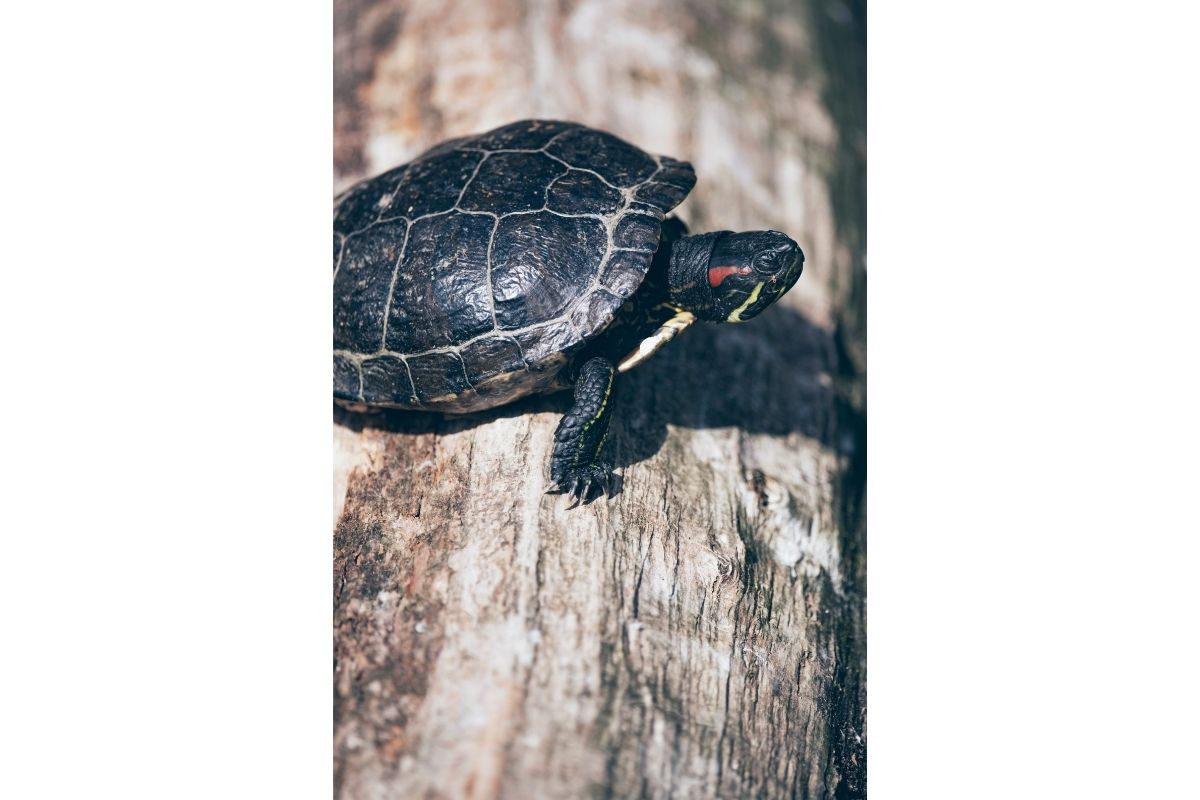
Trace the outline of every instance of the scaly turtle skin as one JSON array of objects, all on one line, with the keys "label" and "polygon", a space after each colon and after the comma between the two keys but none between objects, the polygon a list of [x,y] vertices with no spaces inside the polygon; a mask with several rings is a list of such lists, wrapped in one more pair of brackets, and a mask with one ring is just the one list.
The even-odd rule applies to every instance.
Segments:
[{"label": "scaly turtle skin", "polygon": [[599,459],[609,421],[615,373],[635,366],[697,318],[736,322],[752,317],[788,290],[802,271],[803,256],[793,241],[776,232],[687,236],[682,222],[665,216],[692,188],[696,179],[690,163],[646,153],[609,134],[572,123],[529,120],[439,145],[409,163],[360,183],[334,200],[334,398],[353,410],[373,407],[467,413],[502,405],[523,396],[574,387],[576,402],[557,430],[550,474],[555,486],[585,500],[594,485],[608,491],[611,469]]}]

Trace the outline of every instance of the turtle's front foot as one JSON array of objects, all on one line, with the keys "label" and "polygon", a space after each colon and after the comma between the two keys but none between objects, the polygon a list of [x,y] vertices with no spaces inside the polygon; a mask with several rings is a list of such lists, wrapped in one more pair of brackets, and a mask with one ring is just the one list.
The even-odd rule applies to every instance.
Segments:
[{"label": "turtle's front foot", "polygon": [[570,508],[587,501],[593,488],[598,486],[606,496],[612,493],[612,469],[599,458],[606,437],[611,411],[611,394],[616,371],[612,363],[603,357],[589,359],[581,370],[574,387],[575,404],[561,421],[555,433],[555,440],[551,460],[551,493],[569,492],[573,499]]},{"label": "turtle's front foot", "polygon": [[598,488],[603,495],[612,496],[615,476],[610,466],[602,462],[575,467],[568,467],[564,469],[547,493],[557,494],[568,493],[572,499],[566,508],[573,508],[588,501],[593,489]]}]

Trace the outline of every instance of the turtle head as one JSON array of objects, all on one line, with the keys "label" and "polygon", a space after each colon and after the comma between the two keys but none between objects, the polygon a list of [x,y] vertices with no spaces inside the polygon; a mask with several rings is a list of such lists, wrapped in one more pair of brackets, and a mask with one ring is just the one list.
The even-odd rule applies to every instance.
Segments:
[{"label": "turtle head", "polygon": [[669,285],[672,302],[701,319],[714,322],[741,322],[754,317],[777,300],[792,287],[802,272],[804,256],[798,245],[788,235],[775,231],[733,232],[724,231],[682,238],[673,244],[669,273]]}]

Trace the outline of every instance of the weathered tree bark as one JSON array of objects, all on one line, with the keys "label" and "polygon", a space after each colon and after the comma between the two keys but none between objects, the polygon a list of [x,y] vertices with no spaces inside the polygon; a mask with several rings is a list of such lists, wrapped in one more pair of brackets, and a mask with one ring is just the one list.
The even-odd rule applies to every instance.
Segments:
[{"label": "weathered tree bark", "polygon": [[645,148],[693,161],[700,183],[680,212],[694,230],[776,228],[791,233],[807,253],[806,273],[783,303],[747,325],[695,326],[645,365],[620,378],[608,451],[625,477],[618,497],[568,511],[562,498],[544,495],[553,430],[569,397],[540,398],[471,418],[335,413],[335,764],[337,793],[345,798],[865,797],[864,226],[864,7],[840,2],[815,9],[779,0],[716,3],[698,0],[528,0],[372,2],[338,0],[335,16],[336,188],[397,164],[441,139],[532,116],[573,119],[610,130]]}]

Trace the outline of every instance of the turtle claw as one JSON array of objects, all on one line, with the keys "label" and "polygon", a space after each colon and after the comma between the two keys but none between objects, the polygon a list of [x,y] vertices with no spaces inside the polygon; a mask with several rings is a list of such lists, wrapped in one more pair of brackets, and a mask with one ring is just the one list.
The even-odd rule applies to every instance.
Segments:
[{"label": "turtle claw", "polygon": [[[572,484],[568,493],[571,499],[565,508],[570,509],[578,506],[587,493],[587,482],[582,482],[576,479]],[[581,486],[584,488],[580,491]]]},{"label": "turtle claw", "polygon": [[549,494],[567,494],[571,498],[566,509],[570,509],[592,502],[593,489],[599,489],[599,494],[608,497],[613,497],[614,475],[611,469],[605,465],[594,464],[582,467],[554,482],[547,492]]}]

